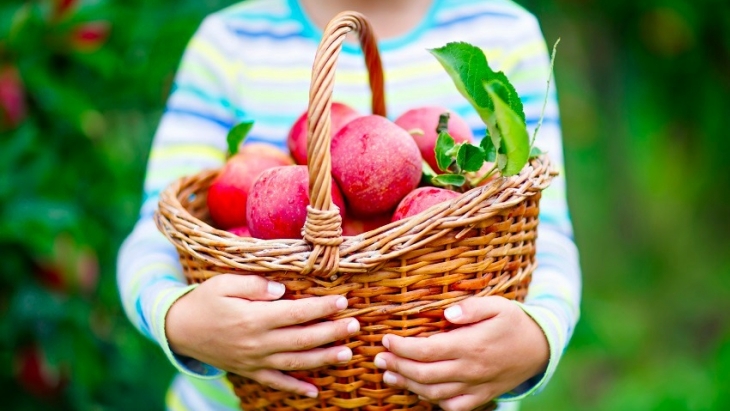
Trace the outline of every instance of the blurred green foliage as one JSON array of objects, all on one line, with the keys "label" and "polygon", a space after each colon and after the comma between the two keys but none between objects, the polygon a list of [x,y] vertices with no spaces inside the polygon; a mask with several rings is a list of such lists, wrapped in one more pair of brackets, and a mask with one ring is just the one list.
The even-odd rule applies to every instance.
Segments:
[{"label": "blurred green foliage", "polygon": [[[725,1],[655,0],[525,0],[520,3],[538,15],[549,43],[562,38],[555,69],[562,113],[571,208],[584,271],[582,318],[559,371],[544,393],[527,401],[524,410],[730,410],[730,173],[727,163],[730,141],[722,127],[730,112],[730,6]],[[147,152],[183,48],[202,18],[232,1],[94,0],[7,1],[0,4],[0,388],[4,410],[160,409],[172,371],[160,351],[138,334],[126,319],[118,301],[114,273],[116,250],[136,219]]]}]

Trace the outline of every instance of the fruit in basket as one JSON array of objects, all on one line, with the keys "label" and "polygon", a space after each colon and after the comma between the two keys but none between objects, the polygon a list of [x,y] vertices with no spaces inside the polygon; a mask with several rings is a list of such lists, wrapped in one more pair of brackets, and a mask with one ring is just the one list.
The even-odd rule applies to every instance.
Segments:
[{"label": "fruit in basket", "polygon": [[348,123],[334,136],[331,147],[332,173],[348,202],[350,210],[359,217],[366,217],[391,212],[404,196],[417,187],[422,173],[422,159],[417,145],[407,132],[382,116],[368,115],[356,119]]},{"label": "fruit in basket", "polygon": [[[289,133],[287,141],[288,147],[292,156],[298,165],[307,165],[307,111],[296,120]],[[358,112],[343,103],[333,102],[331,105],[331,131],[332,135],[336,134],[343,126],[352,120],[360,116]]]},{"label": "fruit in basket", "polygon": [[231,233],[240,237],[251,237],[251,234],[249,229],[245,226],[239,226],[241,227],[237,227],[226,230]]},{"label": "fruit in basket", "polygon": [[[302,239],[301,231],[306,219],[307,212],[306,208],[309,204],[309,179],[307,166],[299,165],[273,168],[262,172],[251,188],[246,209],[248,225],[251,235],[256,238],[265,239]],[[343,197],[337,185],[332,181],[332,200],[339,208],[342,217],[345,212],[345,206]]]},{"label": "fruit in basket", "polygon": [[392,221],[397,221],[417,214],[433,206],[458,197],[460,193],[453,191],[436,187],[421,187],[408,194],[399,204],[392,218]]},{"label": "fruit in basket", "polygon": [[362,234],[366,232],[371,231],[386,225],[391,222],[391,214],[382,214],[361,219],[350,216],[346,216],[342,225],[343,235],[348,236],[354,236]]},{"label": "fruit in basket", "polygon": [[436,106],[428,106],[409,110],[396,119],[395,123],[402,128],[410,133],[417,144],[423,158],[435,172],[439,171],[435,156],[435,147],[438,134],[436,130],[439,123],[439,117],[444,113],[449,113],[447,132],[449,133],[456,143],[467,142],[474,142],[472,130],[463,118],[445,108]]},{"label": "fruit in basket", "polygon": [[240,151],[229,159],[221,172],[211,184],[208,191],[207,204],[211,217],[217,226],[224,229],[246,225],[246,203],[251,187],[261,173],[270,168],[294,164],[291,158],[282,151],[271,145],[263,143],[251,143],[243,146]]}]

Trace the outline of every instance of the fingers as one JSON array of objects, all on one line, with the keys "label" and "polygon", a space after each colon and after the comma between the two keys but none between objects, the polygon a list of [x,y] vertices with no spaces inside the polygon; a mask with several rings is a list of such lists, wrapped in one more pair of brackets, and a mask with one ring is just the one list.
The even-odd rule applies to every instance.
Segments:
[{"label": "fingers", "polygon": [[383,381],[387,384],[394,387],[406,389],[429,401],[439,401],[448,399],[454,397],[463,393],[467,388],[466,384],[458,382],[454,382],[434,384],[421,384],[406,378],[396,373],[387,370],[383,375]]},{"label": "fingers", "polygon": [[437,402],[438,404],[444,411],[470,411],[477,407],[486,403],[492,399],[490,396],[483,394],[465,394]]},{"label": "fingers", "polygon": [[391,371],[409,380],[422,384],[431,384],[451,382],[464,382],[463,378],[465,370],[456,361],[420,362],[415,361],[398,357],[392,353],[384,352],[378,354],[374,360],[375,367]]},{"label": "fingers", "polygon": [[392,334],[388,334],[383,337],[382,342],[384,347],[397,356],[421,362],[429,362],[449,360],[457,358],[458,354],[455,347],[461,348],[461,341],[455,340],[454,335],[449,336],[449,333],[442,333],[423,338],[405,338]]},{"label": "fingers", "polygon": [[344,339],[353,334],[357,333],[360,328],[359,322],[353,318],[348,318],[335,321],[329,321],[306,326],[294,326],[276,329],[270,332],[266,336],[265,344],[270,350],[270,352],[293,351],[300,351],[312,349],[335,341]]},{"label": "fingers", "polygon": [[316,386],[294,378],[276,370],[266,369],[262,369],[251,373],[246,374],[245,376],[255,380],[262,384],[274,389],[293,393],[306,396],[312,398],[316,398],[318,394],[318,390]]},{"label": "fingers", "polygon": [[346,308],[348,303],[346,298],[341,296],[324,296],[322,297],[314,297],[297,300],[279,300],[271,302],[267,302],[265,308],[260,310],[265,321],[269,329],[272,329],[301,324],[335,314]]},{"label": "fingers", "polygon": [[353,354],[350,348],[342,346],[340,347],[335,347],[316,349],[299,352],[287,352],[270,355],[265,361],[267,366],[275,369],[291,371],[294,370],[303,370],[312,369],[328,365],[347,363],[351,360]]},{"label": "fingers", "polygon": [[447,308],[444,312],[445,318],[452,323],[457,324],[467,324],[479,322],[496,316],[503,311],[514,308],[514,303],[502,297],[492,296],[486,297],[472,297],[465,300],[454,306]]},{"label": "fingers", "polygon": [[266,301],[275,300],[281,297],[285,291],[285,286],[280,283],[269,281],[264,278],[257,275],[222,274],[213,277],[207,280],[204,285],[214,288],[219,294],[224,296],[241,298],[254,301]]}]

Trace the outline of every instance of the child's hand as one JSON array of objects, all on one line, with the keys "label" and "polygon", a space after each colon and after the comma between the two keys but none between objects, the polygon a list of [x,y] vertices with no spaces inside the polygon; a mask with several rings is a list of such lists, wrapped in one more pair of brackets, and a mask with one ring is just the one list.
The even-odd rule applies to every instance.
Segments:
[{"label": "child's hand", "polygon": [[284,285],[268,281],[256,275],[218,275],[208,280],[178,300],[169,310],[166,320],[166,333],[170,346],[175,353],[196,359],[221,369],[247,377],[273,388],[314,397],[318,392],[315,386],[286,375],[278,370],[300,370],[349,361],[353,352],[347,347],[314,348],[346,337],[360,330],[356,319],[346,319],[324,322],[306,326],[296,325],[337,313],[347,307],[347,300],[340,296],[315,297],[298,300],[276,300],[284,294]]},{"label": "child's hand", "polygon": [[501,297],[472,297],[445,311],[447,319],[454,324],[471,324],[449,332],[435,335],[425,338],[405,338],[390,334],[383,337],[383,344],[389,351],[377,355],[375,361],[376,366],[387,369],[384,375],[385,383],[407,389],[449,411],[467,411],[485,403],[510,390],[544,370],[549,358],[549,349],[547,341],[541,329],[519,306]]}]

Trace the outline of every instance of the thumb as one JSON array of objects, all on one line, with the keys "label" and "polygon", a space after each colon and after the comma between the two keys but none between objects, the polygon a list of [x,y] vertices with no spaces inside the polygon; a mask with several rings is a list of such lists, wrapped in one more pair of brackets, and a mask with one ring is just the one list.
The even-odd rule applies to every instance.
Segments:
[{"label": "thumb", "polygon": [[283,296],[286,289],[284,284],[268,280],[258,275],[252,274],[245,275],[237,274],[221,274],[208,279],[204,284],[211,283],[210,286],[220,295],[245,299],[255,301],[267,301],[276,300]]},{"label": "thumb", "polygon": [[454,324],[469,324],[485,320],[494,317],[507,308],[511,302],[503,297],[495,296],[488,296],[484,297],[472,297],[462,301],[458,304],[448,308],[444,311],[444,315],[447,320]]}]

